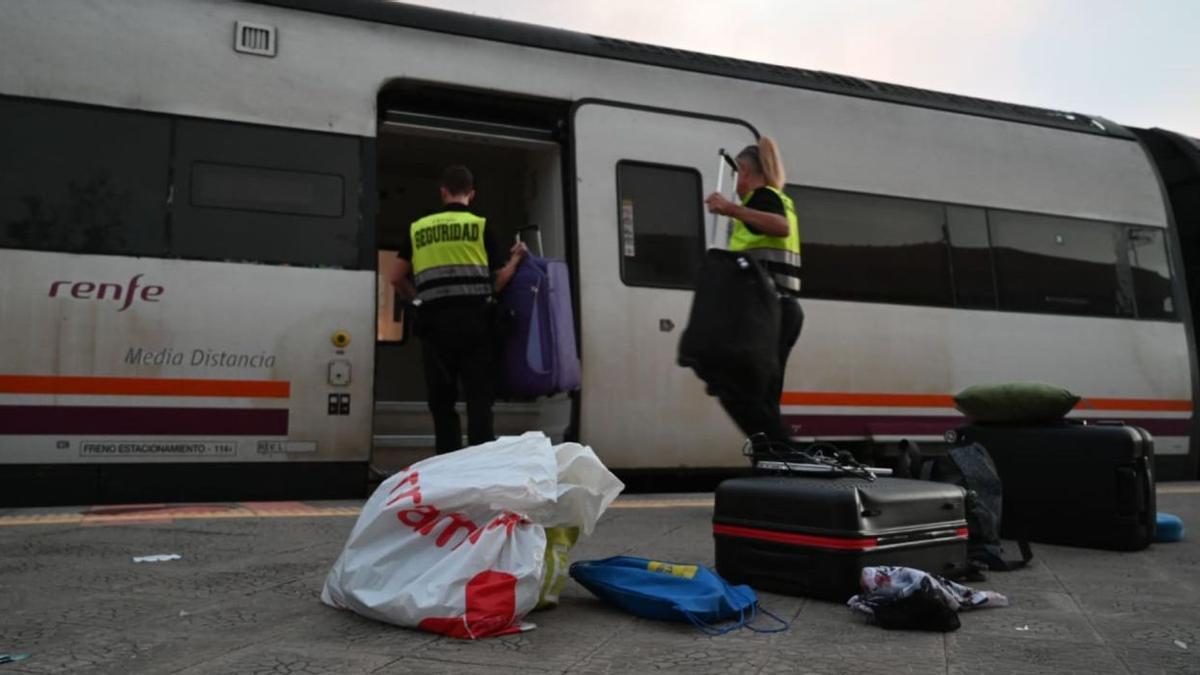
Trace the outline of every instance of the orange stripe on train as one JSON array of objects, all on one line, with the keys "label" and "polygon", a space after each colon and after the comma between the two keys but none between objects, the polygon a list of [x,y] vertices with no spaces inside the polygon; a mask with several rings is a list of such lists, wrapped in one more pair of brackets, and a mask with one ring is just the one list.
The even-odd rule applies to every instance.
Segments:
[{"label": "orange stripe on train", "polygon": [[[881,407],[924,408],[955,408],[953,396],[940,394],[857,393],[819,392],[784,392],[781,401],[782,405],[809,406]],[[1147,411],[1191,412],[1194,404],[1189,400],[1164,399],[1104,398],[1085,398],[1076,406],[1076,410]]]},{"label": "orange stripe on train", "polygon": [[240,398],[290,398],[290,381],[146,378],[120,377],[14,375],[0,375],[0,393],[9,394],[104,395],[131,396],[231,397]]}]

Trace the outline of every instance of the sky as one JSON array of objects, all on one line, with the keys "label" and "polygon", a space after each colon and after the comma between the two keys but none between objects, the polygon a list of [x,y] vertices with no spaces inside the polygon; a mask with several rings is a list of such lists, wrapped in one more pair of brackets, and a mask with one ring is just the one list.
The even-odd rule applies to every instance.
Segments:
[{"label": "sky", "polygon": [[1099,116],[1130,126],[1166,128],[1200,138],[1200,0],[746,0],[720,2],[713,0],[406,0],[416,4],[788,66],[825,71],[946,92]]}]

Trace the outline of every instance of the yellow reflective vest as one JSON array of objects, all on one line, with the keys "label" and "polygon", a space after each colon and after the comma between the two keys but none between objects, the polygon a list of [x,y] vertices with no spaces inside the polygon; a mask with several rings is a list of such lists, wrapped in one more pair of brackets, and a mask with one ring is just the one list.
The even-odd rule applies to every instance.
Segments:
[{"label": "yellow reflective vest", "polygon": [[[732,232],[729,243],[729,250],[744,252],[762,263],[767,271],[771,273],[777,287],[781,292],[796,294],[800,293],[801,249],[798,221],[791,198],[781,191],[769,186],[757,188],[769,190],[779,196],[784,206],[790,231],[786,237],[776,237],[755,233],[740,220],[732,219]],[[747,204],[753,195],[753,191],[742,200],[743,205]]]},{"label": "yellow reflective vest", "polygon": [[412,248],[412,270],[417,291],[417,298],[422,302],[454,297],[490,297],[493,290],[484,238],[486,220],[465,210],[446,210],[422,218],[412,223],[410,229]]}]

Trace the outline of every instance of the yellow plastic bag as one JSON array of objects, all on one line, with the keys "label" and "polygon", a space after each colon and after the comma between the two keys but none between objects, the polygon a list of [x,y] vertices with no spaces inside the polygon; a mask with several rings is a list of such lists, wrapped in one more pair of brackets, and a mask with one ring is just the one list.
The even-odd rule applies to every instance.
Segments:
[{"label": "yellow plastic bag", "polygon": [[545,572],[536,609],[551,609],[559,604],[559,596],[565,585],[570,564],[570,551],[580,537],[580,527],[547,527],[545,530],[547,543],[544,556]]}]

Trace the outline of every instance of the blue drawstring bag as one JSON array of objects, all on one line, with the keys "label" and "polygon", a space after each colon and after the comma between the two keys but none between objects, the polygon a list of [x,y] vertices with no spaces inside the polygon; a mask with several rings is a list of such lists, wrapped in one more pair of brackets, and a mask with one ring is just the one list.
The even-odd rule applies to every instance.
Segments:
[{"label": "blue drawstring bag", "polygon": [[[640,617],[669,621],[688,621],[710,635],[720,635],[745,627],[757,632],[768,633],[781,632],[789,627],[788,623],[759,607],[756,592],[746,585],[731,586],[719,576],[703,566],[663,562],[625,556],[617,556],[602,560],[577,562],[570,566],[569,575],[599,598]],[[749,625],[760,610],[781,625],[777,628],[763,629]],[[721,627],[714,625],[727,620],[736,620],[733,625]]]}]

